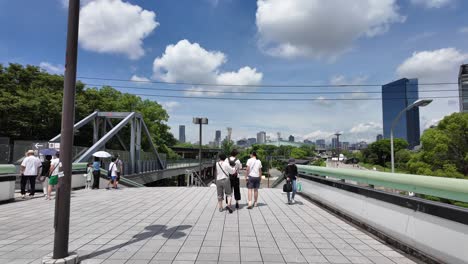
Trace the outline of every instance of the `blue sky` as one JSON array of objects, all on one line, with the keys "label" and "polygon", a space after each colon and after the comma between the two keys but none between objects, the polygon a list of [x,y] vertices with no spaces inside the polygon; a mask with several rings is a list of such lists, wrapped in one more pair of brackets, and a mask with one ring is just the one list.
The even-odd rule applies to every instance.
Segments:
[{"label": "blue sky", "polygon": [[[302,140],[324,138],[328,140],[335,131],[343,131],[343,141],[374,140],[382,126],[381,102],[377,100],[357,101],[327,101],[331,98],[376,98],[379,94],[348,93],[338,94],[282,95],[202,93],[196,90],[214,90],[222,92],[345,92],[380,91],[379,87],[270,88],[176,85],[169,85],[129,81],[138,80],[196,83],[265,85],[263,84],[383,84],[402,77],[419,78],[421,83],[440,82],[457,82],[458,67],[462,63],[468,63],[468,22],[466,18],[468,2],[459,0],[384,0],[380,1],[306,0],[283,1],[279,0],[150,0],[82,0],[78,76],[130,80],[126,82],[81,79],[88,84],[192,90],[187,92],[177,92],[122,88],[123,92],[142,94],[243,98],[310,98],[316,100],[299,102],[283,101],[237,101],[147,97],[164,105],[170,114],[169,126],[178,138],[178,125],[186,125],[188,140],[195,141],[198,136],[196,126],[190,123],[193,116],[207,116],[211,122],[205,129],[204,142],[213,140],[215,130],[222,130],[223,138],[227,127],[233,127],[233,138],[253,137],[261,130],[272,136],[279,132],[286,137],[291,134]],[[0,27],[0,63],[10,62],[39,65],[51,73],[63,73],[66,33],[67,9],[63,0],[36,1],[30,0],[0,1],[0,24],[9,26]],[[421,110],[421,125],[423,129],[458,109],[458,98],[436,98],[431,105]],[[420,86],[420,96],[457,96],[456,85],[440,86]],[[450,91],[440,92],[423,92],[430,89],[445,89]]]}]

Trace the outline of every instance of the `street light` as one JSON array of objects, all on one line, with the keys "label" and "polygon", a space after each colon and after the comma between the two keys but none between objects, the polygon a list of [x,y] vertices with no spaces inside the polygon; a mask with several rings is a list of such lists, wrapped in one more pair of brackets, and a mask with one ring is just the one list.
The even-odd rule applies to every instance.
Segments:
[{"label": "street light", "polygon": [[202,125],[204,124],[208,124],[208,120],[207,118],[195,117],[193,119],[193,123],[195,124],[199,124],[199,175],[201,181],[202,165]]},{"label": "street light", "polygon": [[391,172],[394,173],[394,155],[393,136],[393,130],[400,118],[401,118],[402,114],[411,109],[417,107],[424,107],[430,104],[433,100],[431,99],[420,99],[418,100],[401,111],[393,121],[391,127],[390,131],[391,155]]}]

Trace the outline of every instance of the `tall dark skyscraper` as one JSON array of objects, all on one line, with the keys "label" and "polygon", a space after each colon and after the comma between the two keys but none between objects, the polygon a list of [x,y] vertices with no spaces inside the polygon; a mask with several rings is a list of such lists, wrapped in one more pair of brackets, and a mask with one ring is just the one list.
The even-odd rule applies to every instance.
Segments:
[{"label": "tall dark skyscraper", "polygon": [[[418,79],[408,79],[404,78],[388,84],[387,84],[382,87],[383,126],[384,138],[390,138],[390,132],[392,123],[399,113],[414,102],[418,100]],[[402,138],[408,141],[410,149],[420,144],[420,131],[419,108],[417,107],[407,111],[402,115],[399,121],[394,128],[394,138]]]},{"label": "tall dark skyscraper", "polygon": [[216,130],[215,135],[215,140],[216,142],[220,142],[221,140],[221,131],[220,130]]},{"label": "tall dark skyscraper", "polygon": [[379,141],[383,139],[383,135],[382,134],[378,134],[376,137],[376,141]]},{"label": "tall dark skyscraper", "polygon": [[184,143],[186,142],[185,131],[185,125],[180,125],[179,128],[179,141],[180,143]]},{"label": "tall dark skyscraper", "polygon": [[459,100],[460,112],[468,112],[468,64],[465,64],[460,66],[459,79]]}]

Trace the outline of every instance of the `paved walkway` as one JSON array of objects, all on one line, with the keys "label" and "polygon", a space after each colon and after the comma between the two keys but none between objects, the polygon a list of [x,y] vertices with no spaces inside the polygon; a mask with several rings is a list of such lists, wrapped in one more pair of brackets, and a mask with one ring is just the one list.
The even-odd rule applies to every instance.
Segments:
[{"label": "paved walkway", "polygon": [[[232,214],[225,212],[220,213],[215,206],[216,200],[216,188],[167,188],[145,188],[117,190],[73,191],[70,238],[70,251],[78,251],[83,263],[207,263],[375,263],[413,263],[404,256],[359,230],[302,198],[297,198],[298,203],[290,206],[285,203],[285,195],[278,189],[260,189],[259,207],[249,210],[245,206]],[[27,201],[0,205],[0,263],[40,263],[43,256],[50,253],[53,247],[53,218],[54,202],[41,199],[35,199]],[[246,189],[242,189],[244,200],[246,196]]]}]

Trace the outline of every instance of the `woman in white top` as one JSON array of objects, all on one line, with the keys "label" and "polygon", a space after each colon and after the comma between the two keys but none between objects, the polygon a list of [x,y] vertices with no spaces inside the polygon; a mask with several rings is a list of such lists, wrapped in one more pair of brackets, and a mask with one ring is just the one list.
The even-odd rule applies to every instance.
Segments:
[{"label": "woman in white top", "polygon": [[229,174],[234,174],[235,170],[228,164],[230,163],[226,161],[226,155],[222,153],[219,156],[219,160],[216,164],[216,173],[217,171],[216,182],[217,192],[219,211],[222,212],[223,210],[223,206],[224,194],[227,198],[227,203],[225,208],[231,213],[234,212],[230,206],[231,202],[231,195],[232,191],[230,183]]},{"label": "woman in white top", "polygon": [[257,206],[258,205],[257,200],[258,202],[258,190],[260,186],[262,173],[262,164],[261,162],[258,158],[257,160],[257,156],[256,152],[252,152],[251,157],[247,162],[246,167],[247,165],[246,175],[248,176],[246,180],[247,180],[248,196],[248,209],[252,209],[252,192],[254,195],[254,202],[253,206]]}]

